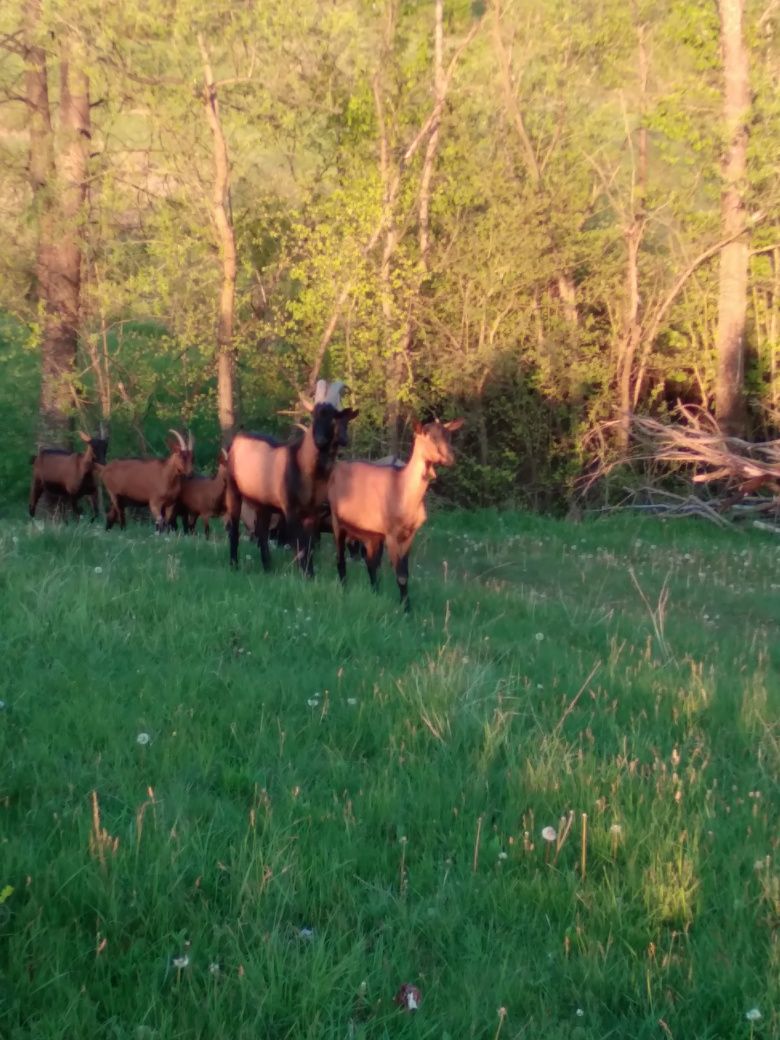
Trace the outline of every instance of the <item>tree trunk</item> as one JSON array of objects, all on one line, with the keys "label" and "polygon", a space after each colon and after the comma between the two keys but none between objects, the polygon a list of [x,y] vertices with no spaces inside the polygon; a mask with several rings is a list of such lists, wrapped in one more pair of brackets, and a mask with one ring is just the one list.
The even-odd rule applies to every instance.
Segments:
[{"label": "tree trunk", "polygon": [[228,148],[220,117],[217,89],[204,39],[199,33],[198,40],[203,60],[204,76],[203,98],[206,114],[213,140],[214,178],[212,192],[212,213],[220,255],[221,267],[221,285],[217,321],[217,379],[218,417],[223,441],[227,441],[235,428],[234,389],[234,355],[233,332],[237,267],[237,252],[230,205],[230,170]]},{"label": "tree trunk", "polygon": [[37,220],[36,288],[42,316],[41,351],[41,387],[39,407],[39,441],[64,444],[68,442],[74,391],[72,383],[75,366],[80,320],[82,244],[79,226],[87,191],[90,127],[89,84],[87,75],[80,66],[78,49],[67,37],[62,41],[60,59],[59,138],[56,142],[49,103],[47,56],[39,42],[40,0],[29,0],[25,8],[26,90],[30,124],[29,174]]},{"label": "tree trunk", "polygon": [[721,428],[728,434],[739,435],[744,433],[746,417],[744,395],[744,344],[746,327],[749,248],[747,235],[744,197],[748,139],[747,120],[750,104],[748,58],[742,27],[745,0],[719,0],[724,80],[724,124],[728,141],[723,163],[724,185],[721,200],[721,224],[724,237],[736,236],[721,250],[720,263],[717,334],[716,338],[717,368],[715,395],[716,414]]}]

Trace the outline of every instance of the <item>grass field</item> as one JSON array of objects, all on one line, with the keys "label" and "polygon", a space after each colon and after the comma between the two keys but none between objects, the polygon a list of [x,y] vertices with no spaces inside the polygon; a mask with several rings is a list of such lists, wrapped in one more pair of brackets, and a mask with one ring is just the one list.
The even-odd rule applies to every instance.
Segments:
[{"label": "grass field", "polygon": [[[496,1038],[731,1038],[780,1036],[780,867],[777,848],[780,762],[780,543],[769,534],[724,532],[692,522],[614,520],[577,525],[511,514],[439,514],[420,536],[413,552],[410,619],[400,612],[390,571],[375,597],[359,564],[351,564],[347,593],[337,586],[330,542],[320,547],[317,580],[305,584],[277,552],[274,575],[266,576],[244,541],[240,573],[228,573],[226,544],[167,536],[5,520],[0,525],[0,1032],[4,1040],[68,1038]],[[420,987],[421,1008],[409,1014],[392,1003],[402,982]]]}]

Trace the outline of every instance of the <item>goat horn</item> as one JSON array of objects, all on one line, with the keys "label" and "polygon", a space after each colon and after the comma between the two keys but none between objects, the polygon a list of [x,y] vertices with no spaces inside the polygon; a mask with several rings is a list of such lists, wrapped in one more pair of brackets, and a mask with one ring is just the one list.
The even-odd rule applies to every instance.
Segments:
[{"label": "goat horn", "polygon": [[323,403],[327,400],[328,384],[325,379],[319,379],[316,384],[314,401],[315,405],[319,403]]},{"label": "goat horn", "polygon": [[188,430],[188,449],[191,453],[194,448],[194,438],[192,432]]},{"label": "goat horn", "polygon": [[182,451],[187,451],[187,445],[182,436],[176,429],[170,428],[169,431],[171,433],[175,436]]},{"label": "goat horn", "polygon": [[331,404],[335,409],[341,409],[341,395],[347,387],[345,383],[339,379],[329,384],[325,398],[326,402]]}]

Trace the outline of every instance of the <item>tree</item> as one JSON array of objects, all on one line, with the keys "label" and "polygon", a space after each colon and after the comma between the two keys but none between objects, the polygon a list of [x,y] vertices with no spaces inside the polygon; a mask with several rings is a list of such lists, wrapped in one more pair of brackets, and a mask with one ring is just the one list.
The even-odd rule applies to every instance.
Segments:
[{"label": "tree", "polygon": [[39,411],[39,436],[42,441],[66,442],[75,394],[73,383],[80,325],[83,208],[87,194],[90,130],[89,79],[83,65],[83,51],[76,39],[65,29],[58,36],[58,60],[60,84],[59,104],[53,117],[49,93],[49,67],[53,60],[42,44],[45,37],[40,0],[27,0],[24,11],[24,40],[26,71],[26,98],[29,122],[29,176],[37,228],[35,275],[40,315],[41,389]]},{"label": "tree", "polygon": [[718,301],[717,351],[716,414],[722,429],[729,434],[743,434],[745,425],[744,380],[745,376],[745,337],[748,295],[749,244],[747,230],[745,198],[746,188],[748,132],[747,122],[750,109],[750,91],[748,57],[743,30],[744,0],[719,0],[719,8],[724,85],[723,98],[723,114],[726,148],[723,160],[723,187],[721,199],[721,224],[724,237],[732,239],[721,249]]}]

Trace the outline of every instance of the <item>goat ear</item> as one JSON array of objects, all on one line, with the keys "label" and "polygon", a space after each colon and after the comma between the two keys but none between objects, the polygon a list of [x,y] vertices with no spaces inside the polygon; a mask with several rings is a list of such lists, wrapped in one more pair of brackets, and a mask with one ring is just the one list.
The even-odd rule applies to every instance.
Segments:
[{"label": "goat ear", "polygon": [[464,425],[465,419],[461,417],[449,421],[442,424],[449,432],[455,432],[461,428]]},{"label": "goat ear", "polygon": [[300,395],[299,397],[299,401],[301,405],[307,412],[312,413],[314,409],[314,404],[308,399]]},{"label": "goat ear", "polygon": [[79,431],[79,436],[84,443],[90,443],[92,439],[89,435],[82,431]]}]

